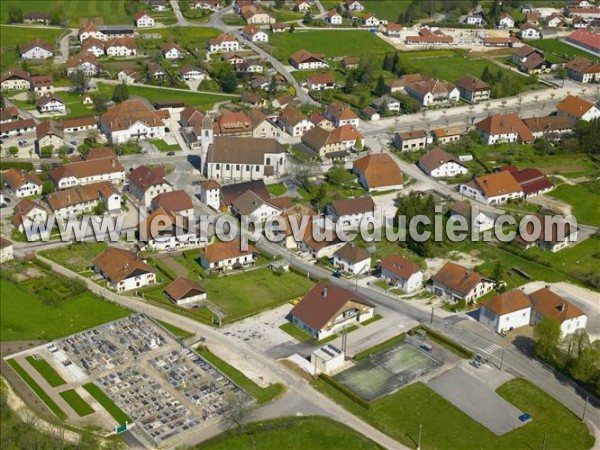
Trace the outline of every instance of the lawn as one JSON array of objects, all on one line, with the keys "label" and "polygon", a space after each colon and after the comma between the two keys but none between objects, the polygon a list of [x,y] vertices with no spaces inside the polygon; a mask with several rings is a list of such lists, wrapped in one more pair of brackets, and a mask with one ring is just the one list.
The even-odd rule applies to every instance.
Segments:
[{"label": "lawn", "polygon": [[74,243],[67,246],[40,252],[41,255],[75,272],[89,271],[92,264],[92,260],[105,250],[109,245],[104,242],[94,242],[90,243]]},{"label": "lawn", "polygon": [[62,10],[69,19],[70,26],[78,26],[80,18],[92,18],[101,17],[105,24],[126,24],[133,23],[132,17],[128,15],[125,9],[125,2],[117,0],[56,0],[52,1],[42,0],[3,0],[0,16],[2,23],[6,23],[8,16],[8,8],[11,6],[18,6],[24,13],[35,12],[50,12],[56,8]]},{"label": "lawn", "polygon": [[179,145],[177,144],[167,144],[164,140],[160,139],[152,139],[154,140],[150,140],[150,143],[154,145],[159,151],[165,153],[173,151],[180,151],[181,149]]},{"label": "lawn", "polygon": [[[48,341],[75,333],[127,316],[129,311],[112,303],[100,299],[89,292],[85,292],[67,300],[54,304],[48,304],[38,297],[10,280],[2,279],[0,283],[0,341],[25,340],[44,340]],[[46,281],[31,280],[40,284]]]},{"label": "lawn", "polygon": [[[217,94],[219,93],[210,94],[200,93],[191,91],[175,90],[170,89],[139,86],[128,86],[128,90],[130,97],[145,97],[153,104],[157,102],[168,101],[184,101],[186,105],[198,107],[199,109],[208,110],[212,108],[215,103],[230,100],[236,96]],[[114,86],[99,82],[98,84],[99,92],[111,98],[115,87]]]},{"label": "lawn", "polygon": [[295,339],[299,342],[305,342],[312,339],[312,337],[310,334],[291,323],[286,323],[278,327],[283,331]]},{"label": "lawn", "polygon": [[587,188],[588,183],[583,184],[573,185],[562,184],[549,193],[549,195],[572,205],[572,213],[576,218],[579,223],[589,225],[600,226],[600,196]]},{"label": "lawn", "polygon": [[267,185],[267,189],[269,193],[273,196],[280,196],[284,195],[287,191],[287,190],[286,186],[282,183],[277,183],[273,184]]},{"label": "lawn", "polygon": [[94,409],[73,389],[71,389],[61,392],[60,391],[60,395],[79,416],[83,417],[88,415],[94,413]]},{"label": "lawn", "polygon": [[[302,20],[306,14],[299,12],[294,12],[291,8],[285,9],[276,9],[272,7],[266,7],[266,6],[262,8],[273,17],[274,17],[277,22],[288,22]],[[288,6],[293,6],[292,4]]]},{"label": "lawn", "polygon": [[28,374],[26,370],[21,367],[17,361],[13,359],[9,359],[7,362],[17,373],[32,390],[60,420],[65,420],[67,417],[66,413],[58,406],[35,380]]},{"label": "lawn", "polygon": [[383,53],[390,52],[394,50],[391,46],[373,34],[369,33],[367,30],[363,31],[329,31],[325,30],[321,31],[312,31],[302,32],[297,30],[295,33],[285,33],[271,34],[270,38],[270,42],[275,48],[273,55],[286,63],[289,57],[298,50],[303,49],[317,53],[323,53],[328,58],[340,56]]},{"label": "lawn", "polygon": [[132,422],[131,418],[116,405],[98,386],[92,383],[88,383],[82,386],[89,393],[119,424],[123,424],[126,422],[130,423]]},{"label": "lawn", "polygon": [[276,275],[268,268],[261,268],[234,275],[215,278],[205,278],[202,282],[207,291],[209,301],[217,305],[227,313],[226,321],[232,321],[279,305],[304,295],[311,288],[313,283],[309,280],[293,272],[288,272],[281,275]]},{"label": "lawn", "polygon": [[37,359],[32,356],[27,356],[26,359],[40,374],[47,381],[49,385],[53,387],[57,387],[66,384],[66,382],[46,360],[42,359]]},{"label": "lawn", "polygon": [[400,14],[404,14],[410,3],[410,1],[386,0],[364,0],[363,2],[366,11],[374,14],[379,19],[386,19],[394,23],[398,18]]},{"label": "lawn", "polygon": [[[0,66],[3,71],[12,66],[18,65],[19,59],[17,47],[39,37],[51,44],[55,44],[59,37],[63,34],[64,30],[58,29],[50,29],[27,27],[18,27],[0,26]],[[6,11],[6,2],[3,1],[0,10]]]},{"label": "lawn", "polygon": [[[59,117],[62,118],[69,118],[89,116],[97,114],[93,106],[85,105],[81,102],[81,97],[79,94],[71,92],[61,91],[56,94],[56,96],[64,101],[67,107],[68,113]],[[26,110],[35,110],[36,108],[35,104],[24,101],[11,98],[14,104],[19,107]]]},{"label": "lawn", "polygon": [[251,423],[246,426],[246,434],[242,435],[229,432],[220,435],[196,447],[197,450],[223,450],[252,448],[254,443],[258,443],[257,448],[264,450],[302,450],[317,449],[326,447],[331,450],[344,450],[348,449],[363,450],[378,449],[382,448],[361,434],[342,424],[325,417],[305,416],[274,419],[268,421]]},{"label": "lawn", "polygon": [[213,38],[221,34],[220,30],[214,28],[202,27],[171,27],[169,28],[164,28],[148,29],[140,31],[141,34],[160,34],[163,38],[163,40],[172,40],[178,43],[179,45],[193,49],[205,49],[209,39]]},{"label": "lawn", "polygon": [[175,326],[162,321],[158,321],[159,324],[168,331],[176,337],[180,339],[185,339],[194,335],[194,333],[191,333]]},{"label": "lawn", "polygon": [[472,419],[420,381],[372,403],[370,409],[363,408],[335,389],[321,380],[315,381],[315,387],[353,413],[406,446],[416,447],[420,426],[422,425],[422,448],[455,449],[485,448],[490,449],[523,448],[540,448],[545,433],[547,433],[547,448],[588,449],[595,443],[585,424],[560,403],[532,384],[522,379],[514,379],[504,384],[497,390],[498,394],[521,410],[530,414],[533,421],[517,429],[500,436],[495,435],[486,428]]},{"label": "lawn", "polygon": [[536,47],[548,53],[550,53],[563,59],[564,60],[569,60],[573,59],[577,56],[583,56],[589,59],[593,59],[595,57],[590,53],[567,44],[559,39],[540,39],[527,42],[532,46]]},{"label": "lawn", "polygon": [[263,388],[247,377],[240,371],[215,355],[207,349],[200,349],[195,351],[203,358],[219,370],[229,378],[237,385],[250,395],[256,399],[257,403],[261,404],[269,401],[281,395],[286,388],[280,383],[272,384],[267,387]]}]

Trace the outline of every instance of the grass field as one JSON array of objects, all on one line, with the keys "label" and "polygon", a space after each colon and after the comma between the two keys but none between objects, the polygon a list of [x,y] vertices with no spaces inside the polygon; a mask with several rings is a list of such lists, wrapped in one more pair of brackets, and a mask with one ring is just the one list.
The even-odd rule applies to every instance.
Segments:
[{"label": "grass field", "polygon": [[383,53],[390,52],[394,50],[390,45],[367,31],[313,31],[301,32],[297,30],[295,33],[270,34],[270,43],[276,48],[273,54],[277,58],[286,63],[289,57],[298,50],[303,49],[318,53],[323,53],[328,58],[340,56]]},{"label": "grass field", "polygon": [[185,339],[194,335],[194,334],[181,329],[177,327],[161,321],[158,321],[159,324],[176,337],[181,339]]},{"label": "grass field", "polygon": [[92,242],[88,243],[75,243],[68,246],[40,252],[41,255],[75,272],[80,272],[90,270],[91,261],[107,248],[108,244],[104,242]]},{"label": "grass field", "polygon": [[[18,46],[26,43],[38,37],[47,42],[55,45],[59,37],[63,34],[64,30],[58,29],[50,29],[27,27],[0,26],[0,67],[3,71],[10,67],[17,65],[19,61]],[[0,8],[4,14],[5,9],[5,1]]]},{"label": "grass field", "polygon": [[[91,116],[97,113],[93,107],[89,105],[84,105],[81,101],[81,96],[76,93],[61,91],[56,94],[57,97],[65,102],[67,109],[67,114],[59,116],[62,118],[69,118]],[[29,103],[25,101],[11,98],[11,101],[17,106],[26,110],[35,110],[36,108],[35,104]]]},{"label": "grass field", "polygon": [[392,22],[396,21],[401,13],[404,14],[410,3],[409,1],[389,0],[364,0],[363,3],[367,11],[374,14],[379,19],[386,19]]},{"label": "grass field", "polygon": [[273,184],[267,185],[267,189],[269,193],[273,196],[280,196],[284,195],[287,191],[287,190],[286,186],[282,183],[277,183]]},{"label": "grass field", "polygon": [[[218,94],[207,94],[189,91],[190,92],[158,88],[138,86],[129,86],[128,90],[130,97],[145,97],[152,103],[164,101],[184,101],[186,105],[198,107],[199,109],[206,110],[211,109],[215,103],[230,100],[235,97]],[[108,96],[108,98],[112,97],[114,86],[99,82],[98,84],[99,92]]]},{"label": "grass field", "polygon": [[205,49],[209,39],[213,38],[221,34],[220,30],[214,28],[202,27],[172,27],[168,28],[161,28],[142,30],[139,32],[142,34],[160,34],[165,40],[172,40],[183,46],[190,47],[193,49]]},{"label": "grass field", "polygon": [[243,390],[256,399],[259,404],[267,402],[277,397],[283,393],[285,389],[283,385],[276,383],[264,388],[260,386],[250,379],[240,371],[215,355],[207,349],[195,350],[201,356],[228,377]]},{"label": "grass field", "polygon": [[46,304],[38,297],[30,293],[12,281],[1,279],[0,284],[0,340],[4,341],[19,340],[50,340],[69,335],[111,321],[127,316],[129,311],[114,304],[100,299],[89,292],[84,293],[54,305]]},{"label": "grass field", "polygon": [[131,423],[132,422],[131,418],[116,405],[99,387],[92,383],[89,383],[82,386],[94,399],[100,403],[105,410],[120,424],[127,422]]},{"label": "grass field", "polygon": [[69,19],[70,26],[78,26],[80,18],[89,18],[102,17],[105,24],[127,24],[132,23],[132,19],[125,10],[125,2],[122,0],[56,0],[52,1],[42,0],[3,0],[1,10],[0,16],[2,23],[6,23],[8,16],[8,8],[11,6],[18,6],[24,13],[35,12],[51,12],[54,8],[61,9]]},{"label": "grass field", "polygon": [[577,219],[579,223],[590,225],[600,226],[600,196],[592,192],[583,185],[572,185],[562,184],[549,193],[549,195],[572,205],[572,213]]},{"label": "grass field", "polygon": [[58,406],[35,380],[29,375],[25,369],[23,369],[15,359],[9,359],[8,363],[32,390],[60,420],[65,420],[67,417],[66,413]]},{"label": "grass field", "polygon": [[283,331],[295,339],[299,342],[305,342],[313,338],[312,336],[303,330],[291,323],[286,323],[278,327]]},{"label": "grass field", "polygon": [[67,383],[46,360],[42,359],[36,359],[32,356],[27,356],[26,359],[40,374],[47,381],[49,385],[53,387],[58,387]]},{"label": "grass field", "polygon": [[500,436],[494,434],[422,383],[418,382],[372,403],[370,409],[367,410],[321,380],[315,381],[315,387],[332,398],[348,410],[403,444],[412,448],[416,447],[420,425],[422,425],[422,448],[453,449],[479,448],[494,449],[521,448],[541,448],[543,437],[547,432],[546,448],[588,449],[593,445],[594,441],[585,424],[560,403],[532,384],[522,379],[514,379],[504,384],[497,390],[498,394],[521,410],[530,414],[533,421],[517,429]]},{"label": "grass field", "polygon": [[167,144],[164,140],[160,139],[153,139],[149,141],[161,152],[165,153],[173,151],[180,151],[181,149],[179,145],[177,144]]},{"label": "grass field", "polygon": [[207,441],[194,449],[199,450],[223,450],[252,448],[253,442],[258,443],[257,448],[264,450],[305,450],[325,448],[332,450],[365,450],[380,449],[381,447],[369,440],[361,434],[342,424],[325,417],[308,416],[298,417],[282,418],[261,422],[247,424],[245,435],[233,434],[229,432],[218,436],[211,440]]},{"label": "grass field", "polygon": [[583,56],[589,59],[595,58],[592,54],[583,50],[572,46],[558,39],[541,39],[539,40],[535,40],[528,42],[531,46],[536,47],[548,53],[550,53],[563,59],[564,60],[570,60],[578,56]]},{"label": "grass field", "polygon": [[79,416],[83,417],[88,415],[94,413],[94,409],[73,389],[71,389],[61,392],[60,391],[60,395]]}]

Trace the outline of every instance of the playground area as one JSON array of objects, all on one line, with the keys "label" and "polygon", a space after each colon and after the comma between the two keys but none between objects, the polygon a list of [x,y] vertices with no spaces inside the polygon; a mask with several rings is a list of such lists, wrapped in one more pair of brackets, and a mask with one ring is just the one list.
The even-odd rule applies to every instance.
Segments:
[{"label": "playground area", "polygon": [[351,389],[366,400],[373,401],[378,399],[395,391],[407,383],[437,367],[441,366],[442,362],[436,359],[412,345],[403,343],[392,348],[365,358],[359,361],[352,367],[336,375],[335,379]]}]

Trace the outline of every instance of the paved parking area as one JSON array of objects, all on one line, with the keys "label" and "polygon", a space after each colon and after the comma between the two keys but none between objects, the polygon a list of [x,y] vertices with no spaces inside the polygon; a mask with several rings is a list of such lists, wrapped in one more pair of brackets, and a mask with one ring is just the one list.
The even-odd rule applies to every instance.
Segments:
[{"label": "paved parking area", "polygon": [[[428,386],[473,419],[480,423],[494,433],[500,435],[508,432],[524,424],[518,419],[522,412],[504,399],[495,393],[495,387],[472,375],[459,366],[428,382]],[[494,369],[483,367],[482,371]]]}]

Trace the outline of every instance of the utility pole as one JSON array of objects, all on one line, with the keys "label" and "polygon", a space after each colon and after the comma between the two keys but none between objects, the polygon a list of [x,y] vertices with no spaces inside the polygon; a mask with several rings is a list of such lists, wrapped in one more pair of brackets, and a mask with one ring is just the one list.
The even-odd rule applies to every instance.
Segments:
[{"label": "utility pole", "polygon": [[546,443],[547,437],[547,432],[545,432],[544,435],[543,444],[542,446],[542,450],[545,450]]},{"label": "utility pole", "polygon": [[584,408],[581,420],[584,422],[587,409],[589,398],[589,394],[587,397],[586,395],[586,400],[584,406]]},{"label": "utility pole", "polygon": [[430,322],[430,326],[431,328],[433,324],[434,314],[434,307],[432,304],[431,311]]},{"label": "utility pole", "polygon": [[502,348],[501,358],[499,370],[502,371],[504,356],[505,349],[506,347],[506,343]]},{"label": "utility pole", "polygon": [[419,427],[419,432],[418,443],[417,450],[419,450],[421,449],[421,445],[422,429],[422,424],[420,424]]}]

